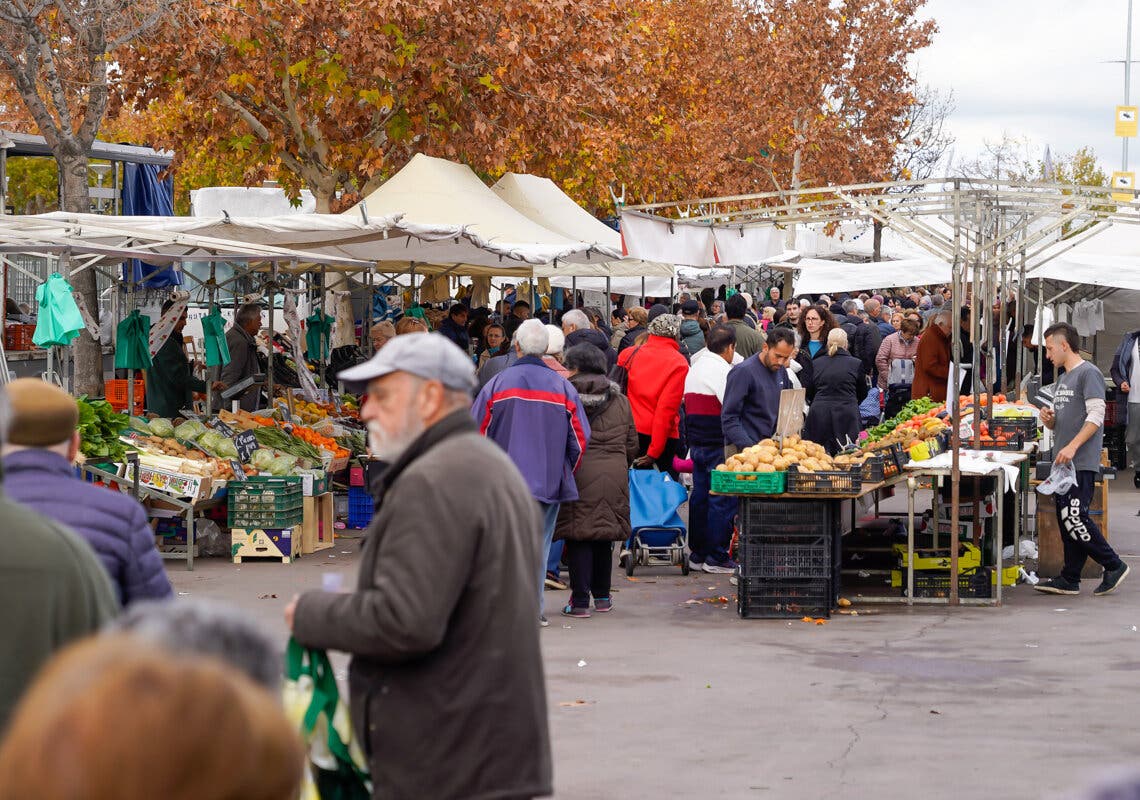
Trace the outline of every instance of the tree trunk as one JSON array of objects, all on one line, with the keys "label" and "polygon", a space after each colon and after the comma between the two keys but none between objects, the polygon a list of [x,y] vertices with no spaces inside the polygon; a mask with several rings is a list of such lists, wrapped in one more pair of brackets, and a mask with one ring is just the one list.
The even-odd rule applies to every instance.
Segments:
[{"label": "tree trunk", "polygon": [[[61,189],[61,206],[64,211],[72,213],[86,213],[90,211],[90,202],[88,190],[88,162],[85,149],[69,143],[61,147],[61,152],[57,157]],[[73,342],[72,349],[74,364],[74,383],[72,390],[75,395],[101,396],[103,392],[103,356],[100,342],[94,340],[87,331],[83,331]],[[64,274],[74,290],[82,296],[89,310],[97,317],[99,305],[95,269],[88,268],[74,275]]]},{"label": "tree trunk", "polygon": [[[325,289],[326,295],[325,306],[336,319],[330,343],[330,349],[342,346],[356,344],[355,323],[351,297],[348,293],[350,289],[347,275],[341,272],[326,273]],[[310,185],[315,197],[317,213],[327,214],[331,212],[331,204],[334,197],[334,189]],[[365,303],[365,314],[369,313],[371,306],[370,297]]]},{"label": "tree trunk", "polygon": [[883,225],[880,220],[876,219],[873,222],[873,246],[872,261],[877,262],[882,261],[881,250]]}]

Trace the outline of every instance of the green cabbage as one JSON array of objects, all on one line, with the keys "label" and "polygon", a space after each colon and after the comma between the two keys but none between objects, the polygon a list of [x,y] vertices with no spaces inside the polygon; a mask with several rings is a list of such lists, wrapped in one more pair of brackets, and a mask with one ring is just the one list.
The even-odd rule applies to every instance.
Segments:
[{"label": "green cabbage", "polygon": [[148,423],[149,431],[156,436],[167,438],[174,436],[174,427],[171,420],[163,418],[156,418]]},{"label": "green cabbage", "polygon": [[197,440],[201,435],[207,431],[206,427],[199,421],[187,421],[174,428],[174,435],[179,438],[186,440],[193,441]]},{"label": "green cabbage", "polygon": [[260,471],[267,471],[270,463],[275,457],[274,453],[271,449],[261,448],[253,452],[250,458],[250,462],[254,467]]},{"label": "green cabbage", "polygon": [[287,476],[296,463],[296,457],[287,455],[274,457],[270,462],[267,471],[276,476]]}]

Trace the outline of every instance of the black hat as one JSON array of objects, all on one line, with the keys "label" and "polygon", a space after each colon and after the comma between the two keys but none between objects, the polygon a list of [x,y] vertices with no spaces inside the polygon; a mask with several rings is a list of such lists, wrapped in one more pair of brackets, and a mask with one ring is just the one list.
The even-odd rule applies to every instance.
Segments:
[{"label": "black hat", "polygon": [[670,309],[666,306],[658,303],[651,307],[648,312],[648,321],[652,321],[659,316],[670,313]]},{"label": "black hat", "polygon": [[699,305],[697,301],[690,299],[681,304],[680,309],[682,314],[697,314],[699,311]]}]

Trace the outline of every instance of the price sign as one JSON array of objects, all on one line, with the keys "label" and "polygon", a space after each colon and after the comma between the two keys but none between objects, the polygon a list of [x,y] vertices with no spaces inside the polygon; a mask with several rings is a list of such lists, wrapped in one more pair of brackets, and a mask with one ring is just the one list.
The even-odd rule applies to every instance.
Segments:
[{"label": "price sign", "polygon": [[253,452],[257,450],[259,446],[253,431],[244,431],[232,437],[241,463],[248,463]]},{"label": "price sign", "polygon": [[215,416],[206,423],[209,427],[226,436],[232,438],[235,436],[235,431],[228,425]]},{"label": "price sign", "polygon": [[184,409],[179,411],[179,416],[188,421],[201,421],[201,417],[193,411],[189,409]]},{"label": "price sign", "polygon": [[246,481],[247,477],[243,469],[240,461],[234,460],[230,460],[230,464],[235,476],[234,480],[241,481]]}]

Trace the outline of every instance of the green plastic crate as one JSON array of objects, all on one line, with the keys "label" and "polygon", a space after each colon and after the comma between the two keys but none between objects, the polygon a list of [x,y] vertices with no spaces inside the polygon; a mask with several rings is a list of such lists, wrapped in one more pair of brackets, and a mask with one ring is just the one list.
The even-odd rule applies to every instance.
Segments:
[{"label": "green plastic crate", "polygon": [[726,494],[779,494],[785,492],[786,480],[786,472],[746,472],[712,471],[711,476],[711,491]]}]

